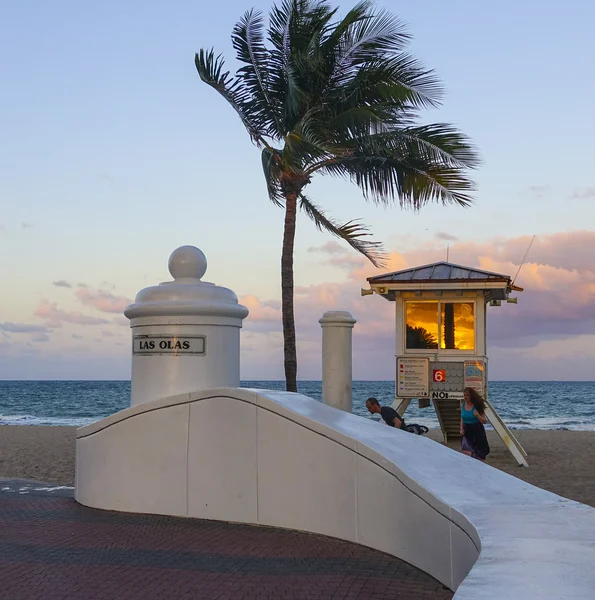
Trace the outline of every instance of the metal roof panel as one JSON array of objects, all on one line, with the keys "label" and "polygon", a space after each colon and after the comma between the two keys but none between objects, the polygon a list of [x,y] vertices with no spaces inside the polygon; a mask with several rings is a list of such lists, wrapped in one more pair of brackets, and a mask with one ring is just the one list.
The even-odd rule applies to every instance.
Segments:
[{"label": "metal roof panel", "polygon": [[424,281],[439,282],[472,280],[479,281],[505,281],[510,280],[510,276],[502,274],[486,271],[476,268],[463,266],[447,262],[439,262],[403,270],[370,277],[367,280],[372,283],[381,282],[417,282]]}]

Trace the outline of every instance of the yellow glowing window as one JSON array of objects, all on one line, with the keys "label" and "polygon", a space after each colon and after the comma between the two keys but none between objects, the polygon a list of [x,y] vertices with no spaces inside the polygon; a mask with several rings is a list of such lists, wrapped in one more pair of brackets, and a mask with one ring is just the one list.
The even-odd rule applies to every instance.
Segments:
[{"label": "yellow glowing window", "polygon": [[474,304],[465,302],[406,302],[406,349],[437,349],[473,351],[475,338],[474,319]]},{"label": "yellow glowing window", "polygon": [[439,325],[438,316],[438,302],[406,302],[406,349],[438,349],[438,344]]},{"label": "yellow glowing window", "polygon": [[441,309],[441,322],[440,349],[452,349],[473,351],[475,338],[474,323],[474,307],[473,303],[440,303]]}]

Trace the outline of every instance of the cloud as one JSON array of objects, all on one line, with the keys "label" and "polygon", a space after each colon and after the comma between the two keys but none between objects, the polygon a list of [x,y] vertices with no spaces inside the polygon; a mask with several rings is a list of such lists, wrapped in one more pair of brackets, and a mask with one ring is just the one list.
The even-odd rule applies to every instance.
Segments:
[{"label": "cloud", "polygon": [[36,355],[40,354],[40,350],[32,345],[33,344],[28,344],[20,351],[25,355]]},{"label": "cloud", "polygon": [[279,323],[281,318],[281,312],[280,310],[281,304],[278,300],[260,301],[256,296],[243,296],[238,301],[249,309],[249,315],[250,323]]},{"label": "cloud", "polygon": [[19,323],[5,322],[0,324],[0,331],[14,333],[43,333],[48,332],[47,327],[38,325]]},{"label": "cloud", "polygon": [[527,188],[528,191],[537,198],[543,198],[548,191],[550,190],[550,186],[546,185],[532,185]]},{"label": "cloud", "polygon": [[113,313],[122,313],[126,307],[132,303],[132,300],[123,296],[117,296],[108,291],[102,290],[94,290],[87,288],[81,288],[76,291],[75,295],[84,305],[93,307],[102,312]]},{"label": "cloud", "polygon": [[101,333],[103,337],[114,337],[114,334],[110,331],[106,330],[102,330]]},{"label": "cloud", "polygon": [[336,241],[329,241],[321,246],[312,247],[308,248],[308,252],[317,252],[329,254],[342,254],[345,252],[345,248]]},{"label": "cloud", "polygon": [[90,287],[86,284],[84,283],[80,283],[80,282],[76,285],[80,288],[85,288]]},{"label": "cloud", "polygon": [[22,224],[21,222],[21,227],[24,229],[28,228],[32,228],[33,226],[33,225],[27,222],[23,222]]},{"label": "cloud", "polygon": [[595,186],[590,186],[581,189],[575,190],[571,197],[571,198],[576,199],[595,198]]},{"label": "cloud", "polygon": [[73,339],[84,339],[84,336],[78,335],[73,333],[72,336]]},{"label": "cloud", "polygon": [[106,319],[94,317],[82,314],[76,311],[66,311],[58,308],[57,304],[46,301],[42,301],[35,310],[34,314],[39,317],[48,321],[49,324],[54,327],[61,327],[63,323],[69,323],[79,325],[100,325],[109,323]]},{"label": "cloud", "polygon": [[[516,352],[516,361],[530,360],[534,374],[538,369],[531,353],[547,346],[550,350],[541,376],[547,378],[549,368],[555,364],[553,347],[560,357],[567,356],[569,348],[580,338],[595,339],[595,257],[584,249],[595,247],[595,231],[584,230],[537,237],[517,282],[526,289],[518,295],[518,305],[504,304],[498,308],[488,308],[488,353],[501,356],[506,352]],[[443,259],[443,248],[436,242],[409,245],[404,252],[390,252],[387,268],[379,272],[362,257],[355,256],[356,266],[349,270],[343,282],[295,287],[295,311],[298,346],[298,361],[301,378],[317,378],[320,374],[321,350],[321,331],[318,320],[326,310],[349,310],[358,321],[354,330],[354,377],[362,379],[392,378],[394,369],[395,304],[377,296],[361,297],[360,289],[367,286],[366,278],[376,274],[439,261]],[[260,377],[283,377],[280,311],[274,301],[251,296],[242,300],[252,310],[245,322],[245,328],[253,337],[246,341],[250,351],[246,353],[244,369],[254,370]],[[495,238],[481,242],[456,242],[451,245],[451,256],[456,256],[457,263],[511,275],[516,273],[532,236],[514,238]],[[328,262],[345,256],[336,249],[325,245],[317,249]],[[262,363],[267,364],[268,374],[263,372]],[[595,361],[595,346],[592,353]]]},{"label": "cloud", "polygon": [[45,333],[38,333],[31,337],[31,341],[34,342],[46,342],[50,340],[50,337]]},{"label": "cloud", "polygon": [[445,232],[437,231],[434,237],[439,240],[456,242],[458,239],[456,236],[449,234]]},{"label": "cloud", "polygon": [[361,255],[350,248],[346,245],[342,245],[335,241],[330,241],[320,246],[308,248],[308,252],[313,253],[319,253],[328,257],[325,261],[326,264],[342,269],[351,270],[361,264]]},{"label": "cloud", "polygon": [[57,280],[59,281],[54,281],[53,284],[55,287],[72,288],[72,284],[67,281],[63,280]]}]

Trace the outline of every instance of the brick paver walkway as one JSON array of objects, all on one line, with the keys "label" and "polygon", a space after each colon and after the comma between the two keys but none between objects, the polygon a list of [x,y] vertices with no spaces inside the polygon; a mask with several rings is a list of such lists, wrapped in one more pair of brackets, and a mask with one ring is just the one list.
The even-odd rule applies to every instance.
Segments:
[{"label": "brick paver walkway", "polygon": [[370,549],[320,536],[275,529],[199,520],[127,514],[89,509],[74,502],[71,489],[45,490],[25,482],[3,480],[0,484],[0,598],[8,600],[243,600],[254,599],[297,600],[398,599],[449,600],[453,594],[429,576],[404,562]]}]

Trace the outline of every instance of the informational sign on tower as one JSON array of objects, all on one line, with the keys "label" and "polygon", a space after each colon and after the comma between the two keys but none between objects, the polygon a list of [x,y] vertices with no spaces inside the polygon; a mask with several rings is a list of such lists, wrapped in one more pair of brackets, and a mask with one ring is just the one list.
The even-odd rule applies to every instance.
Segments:
[{"label": "informational sign on tower", "polygon": [[419,358],[397,357],[397,388],[396,393],[397,397],[406,398],[429,398],[429,376],[430,358]]},{"label": "informational sign on tower", "polygon": [[482,396],[484,396],[485,363],[483,361],[473,360],[467,360],[464,364],[464,387],[469,387],[474,389]]}]

